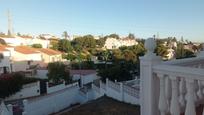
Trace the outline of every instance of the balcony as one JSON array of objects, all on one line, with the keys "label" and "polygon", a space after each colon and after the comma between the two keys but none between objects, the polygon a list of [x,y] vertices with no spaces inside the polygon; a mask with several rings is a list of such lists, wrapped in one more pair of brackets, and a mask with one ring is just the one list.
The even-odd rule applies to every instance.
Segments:
[{"label": "balcony", "polygon": [[204,115],[203,109],[204,99],[204,54],[202,50],[197,57],[163,62],[160,57],[156,56],[153,52],[155,47],[155,43],[153,39],[148,39],[145,44],[146,48],[148,49],[148,53],[143,57],[140,58],[141,62],[141,90],[140,94],[141,100],[141,111],[142,115]]}]

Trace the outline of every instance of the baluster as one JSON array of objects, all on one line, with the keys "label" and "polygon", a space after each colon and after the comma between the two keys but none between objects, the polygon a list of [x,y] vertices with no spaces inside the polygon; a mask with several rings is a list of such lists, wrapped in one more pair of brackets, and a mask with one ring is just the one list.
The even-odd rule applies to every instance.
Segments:
[{"label": "baluster", "polygon": [[194,80],[194,93],[195,91],[194,96],[194,100],[197,107],[199,104],[199,99],[197,95],[197,93],[199,89],[198,80]]},{"label": "baluster", "polygon": [[166,115],[166,114],[168,110],[167,100],[165,94],[165,78],[163,74],[157,74],[158,78],[159,76],[160,82],[160,89],[159,102],[159,106],[160,114],[162,115]]},{"label": "baluster", "polygon": [[180,111],[179,100],[178,89],[179,89],[178,85],[178,81],[177,77],[171,76],[170,78],[172,81],[172,97],[170,109],[170,113],[173,115],[180,115]]},{"label": "baluster", "polygon": [[184,78],[181,78],[179,86],[180,95],[179,99],[181,110],[181,112],[184,112],[185,110],[186,103],[185,96],[187,91],[186,90],[186,83]]},{"label": "baluster", "polygon": [[165,92],[167,100],[168,110],[168,114],[170,112],[169,108],[170,108],[171,94],[172,96],[171,91],[172,93],[171,85],[171,81],[168,76],[167,78],[166,76],[165,81],[165,91],[167,92]]},{"label": "baluster", "polygon": [[[199,80],[198,83],[199,89],[197,93],[199,100],[199,102],[201,102],[203,99],[203,91],[202,93],[203,89],[202,81]],[[202,103],[200,103],[198,103],[200,104]]]},{"label": "baluster", "polygon": [[204,109],[203,107],[203,111],[202,115],[204,115]]},{"label": "baluster", "polygon": [[187,103],[185,113],[185,115],[196,115],[195,107],[194,94],[195,96],[194,92],[195,94],[194,89],[195,89],[194,86],[195,82],[194,84],[194,80],[190,79],[186,79],[187,87]]}]

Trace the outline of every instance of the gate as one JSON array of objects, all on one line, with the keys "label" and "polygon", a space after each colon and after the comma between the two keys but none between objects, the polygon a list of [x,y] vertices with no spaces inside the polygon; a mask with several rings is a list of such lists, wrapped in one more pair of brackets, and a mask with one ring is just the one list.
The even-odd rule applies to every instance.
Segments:
[{"label": "gate", "polygon": [[40,94],[43,95],[41,94],[46,94],[47,92],[47,90],[46,81],[42,80],[40,82]]}]

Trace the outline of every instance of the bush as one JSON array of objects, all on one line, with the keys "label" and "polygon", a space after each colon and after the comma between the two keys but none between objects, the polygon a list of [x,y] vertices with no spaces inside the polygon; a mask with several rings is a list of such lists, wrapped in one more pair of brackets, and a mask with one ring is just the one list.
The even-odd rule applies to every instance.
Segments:
[{"label": "bush", "polygon": [[32,47],[35,48],[42,48],[42,45],[40,44],[33,44]]},{"label": "bush", "polygon": [[25,77],[23,73],[19,72],[14,73],[1,75],[0,80],[0,98],[4,98],[16,93],[17,92],[21,90],[23,85],[26,84],[38,81],[40,79],[33,78],[29,78]]},{"label": "bush", "polygon": [[61,62],[52,62],[54,63],[49,63],[48,66],[48,73],[47,75],[49,80],[50,80],[54,83],[58,83],[62,81],[62,80],[69,81],[70,81],[69,71],[66,71],[66,67],[65,64],[64,64]]}]

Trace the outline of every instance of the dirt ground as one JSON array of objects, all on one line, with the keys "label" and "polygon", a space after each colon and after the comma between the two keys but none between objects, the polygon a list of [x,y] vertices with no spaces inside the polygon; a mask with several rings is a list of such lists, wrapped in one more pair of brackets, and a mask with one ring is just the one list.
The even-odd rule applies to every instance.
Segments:
[{"label": "dirt ground", "polygon": [[89,103],[82,105],[79,107],[67,112],[60,114],[61,115],[140,115],[140,107],[138,106],[133,105],[121,102],[118,101],[108,97],[104,96],[105,97],[102,97]]}]

